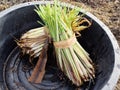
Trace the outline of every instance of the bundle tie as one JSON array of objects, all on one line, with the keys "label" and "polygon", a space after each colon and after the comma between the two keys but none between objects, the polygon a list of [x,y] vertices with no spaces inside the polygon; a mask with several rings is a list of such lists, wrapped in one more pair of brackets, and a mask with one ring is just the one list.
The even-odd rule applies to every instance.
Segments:
[{"label": "bundle tie", "polygon": [[77,40],[75,36],[75,33],[73,36],[66,40],[55,42],[53,42],[53,43],[56,49],[57,48],[67,48],[75,44]]}]

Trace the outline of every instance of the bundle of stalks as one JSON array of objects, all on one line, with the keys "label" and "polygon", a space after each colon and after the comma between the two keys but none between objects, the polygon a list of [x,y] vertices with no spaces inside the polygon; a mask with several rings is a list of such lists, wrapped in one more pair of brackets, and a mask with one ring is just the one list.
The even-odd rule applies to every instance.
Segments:
[{"label": "bundle of stalks", "polygon": [[[84,29],[89,27],[91,24],[88,20],[84,18],[80,15],[78,15],[80,10],[81,9],[77,8],[72,9],[64,5],[64,7],[58,2],[55,0],[53,5],[48,4],[46,5],[39,5],[35,10],[40,17],[43,21],[47,30],[49,33],[42,35],[41,32],[43,33],[44,31],[44,29],[38,29],[38,31],[37,36],[34,36],[34,30],[33,32],[29,31],[21,37],[20,42],[17,44],[24,50],[22,51],[29,54],[32,56],[31,52],[32,53],[34,53],[33,56],[37,58],[38,54],[41,56],[40,54],[41,50],[45,44],[44,45],[44,41],[50,36],[52,38],[55,49],[57,64],[61,70],[76,86],[80,86],[81,85],[85,82],[95,78],[95,71],[93,65],[93,63],[87,52],[85,51],[77,40],[76,37],[76,31],[78,35],[79,34],[78,31],[84,30]],[[38,72],[34,71],[33,71],[32,77]],[[31,34],[29,38],[33,37],[35,38],[29,39],[28,38],[28,37],[31,32]],[[36,51],[39,50],[36,55],[35,51]],[[87,25],[84,25],[84,23],[87,23]],[[34,48],[38,48],[34,50],[33,50]],[[44,35],[47,37],[45,37],[43,38]],[[45,66],[43,65],[44,67],[42,68],[45,68]],[[42,28],[44,28],[43,26]],[[47,34],[48,36],[46,36]],[[39,63],[41,62],[37,62]],[[45,64],[47,63],[43,63]],[[38,64],[40,65],[42,64]],[[32,79],[31,81],[33,81]],[[38,80],[37,82],[39,82]],[[31,49],[28,49],[29,48]],[[44,59],[43,60],[44,62]]]},{"label": "bundle of stalks", "polygon": [[[64,73],[75,85],[79,86],[84,82],[94,78],[95,76],[95,71],[93,65],[92,65],[93,63],[89,56],[89,55],[82,47],[79,43],[76,38],[74,30],[75,31],[80,31],[90,26],[91,25],[89,21],[83,18],[82,16],[78,15],[78,14],[80,10],[81,9],[77,8],[71,9],[66,6],[62,7],[58,1],[54,0],[54,5],[46,4],[48,5],[40,5],[36,10],[37,13],[44,22],[46,26],[49,30],[50,35],[53,40],[53,42],[55,49],[57,59],[57,63],[59,67]],[[85,22],[89,23],[88,24],[88,26],[82,25]]]},{"label": "bundle of stalks", "polygon": [[21,47],[19,48],[23,48],[22,49],[23,54],[29,54],[30,56],[30,62],[32,63],[33,58],[35,58],[39,56],[42,50],[43,46],[44,46],[47,39],[48,39],[48,35],[47,28],[45,27],[39,27],[41,28],[37,28],[29,30],[29,31],[22,35],[22,36],[18,42],[16,43]]}]

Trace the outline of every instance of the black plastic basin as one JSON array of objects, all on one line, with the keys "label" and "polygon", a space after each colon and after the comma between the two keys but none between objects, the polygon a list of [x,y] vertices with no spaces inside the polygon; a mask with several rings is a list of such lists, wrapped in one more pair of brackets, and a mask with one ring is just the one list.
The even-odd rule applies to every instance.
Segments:
[{"label": "black plastic basin", "polygon": [[[43,82],[40,84],[33,84],[28,82],[27,79],[31,74],[31,69],[24,71],[22,67],[27,63],[23,62],[29,58],[27,56],[23,58],[20,57],[20,50],[17,46],[15,40],[15,38],[19,39],[22,34],[29,30],[40,26],[37,22],[37,20],[40,20],[38,16],[34,11],[35,7],[34,5],[39,4],[45,4],[49,2],[28,2],[30,3],[26,3],[14,6],[4,11],[0,12],[0,89],[5,90],[3,89],[14,90],[76,90],[78,87],[75,86],[70,83],[69,80],[61,80],[60,81],[58,73],[60,71],[56,68],[52,67],[48,67]],[[119,48],[116,40],[113,35],[110,31],[107,26],[106,26],[99,20],[89,12],[86,12],[86,17],[90,20],[92,21],[92,25],[90,28],[85,30],[81,32],[82,37],[78,37],[79,42],[90,55],[90,56],[95,64],[96,70],[96,77],[94,81],[86,82],[83,86],[79,87],[83,90],[112,90],[114,87],[118,79],[119,75],[119,69],[120,65],[119,58]],[[52,57],[50,61],[48,62],[52,62]],[[73,8],[73,5],[69,7]]]}]

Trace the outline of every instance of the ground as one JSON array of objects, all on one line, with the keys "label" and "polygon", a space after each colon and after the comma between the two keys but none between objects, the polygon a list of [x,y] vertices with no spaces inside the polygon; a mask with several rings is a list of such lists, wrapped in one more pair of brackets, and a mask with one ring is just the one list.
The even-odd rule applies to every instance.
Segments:
[{"label": "ground", "polygon": [[[88,11],[92,13],[107,25],[110,29],[116,38],[118,42],[119,46],[120,44],[120,0],[63,0],[61,1],[66,1],[73,4],[80,6],[82,6],[82,7],[87,9]],[[32,1],[40,1],[38,0],[1,0],[0,3],[0,11],[1,11],[14,5],[16,4]],[[120,90],[120,80],[119,80],[117,85],[116,86],[115,90]]]}]

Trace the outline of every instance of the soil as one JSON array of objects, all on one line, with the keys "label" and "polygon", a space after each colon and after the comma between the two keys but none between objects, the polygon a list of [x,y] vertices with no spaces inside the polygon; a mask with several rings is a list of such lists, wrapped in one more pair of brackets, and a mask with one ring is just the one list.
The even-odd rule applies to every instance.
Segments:
[{"label": "soil", "polygon": [[[70,3],[74,4],[78,6],[81,6],[86,9],[90,12],[92,13],[107,25],[110,29],[116,38],[118,42],[119,46],[120,44],[120,0],[63,0],[61,1],[66,1]],[[5,10],[5,9],[17,4],[31,1],[40,1],[38,0],[1,0],[0,3],[0,11]],[[115,90],[120,90],[120,80],[119,80],[117,85],[116,86]]]}]

